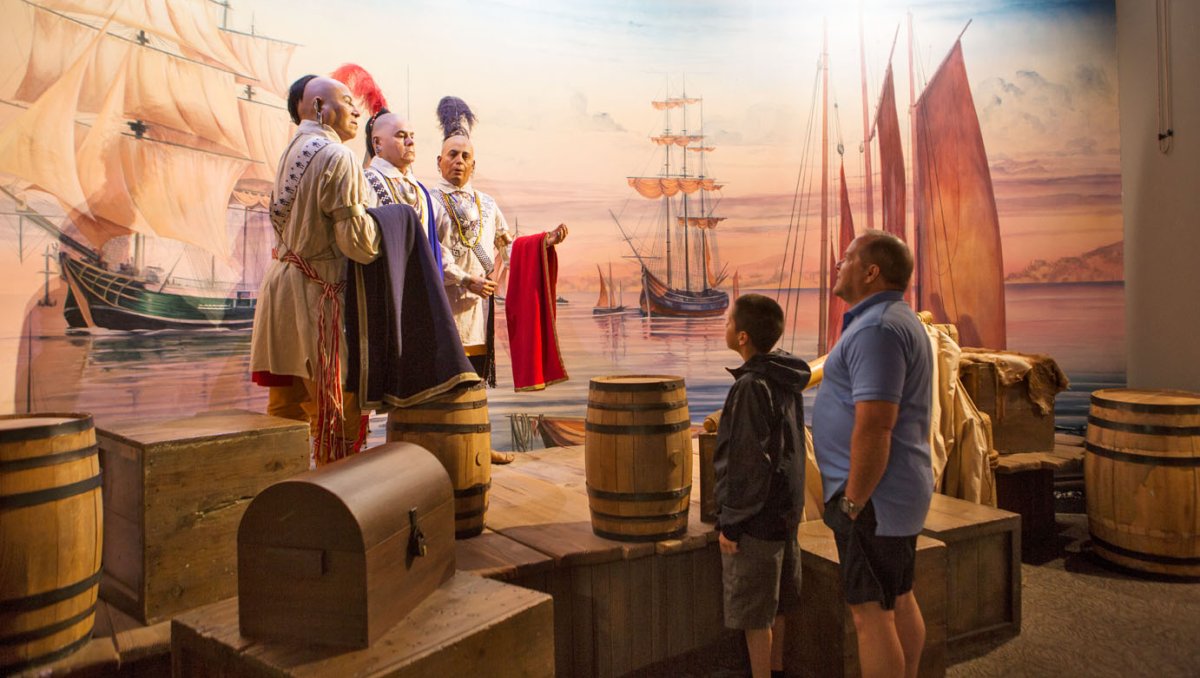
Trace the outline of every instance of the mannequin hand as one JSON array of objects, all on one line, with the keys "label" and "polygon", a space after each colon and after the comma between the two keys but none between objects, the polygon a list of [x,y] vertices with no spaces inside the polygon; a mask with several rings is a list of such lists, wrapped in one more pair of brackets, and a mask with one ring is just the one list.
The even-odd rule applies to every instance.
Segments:
[{"label": "mannequin hand", "polygon": [[546,238],[546,242],[547,246],[554,246],[563,242],[567,236],[568,232],[568,228],[565,224],[561,224],[556,228],[549,232]]},{"label": "mannequin hand", "polygon": [[466,286],[467,290],[482,297],[486,298],[492,295],[496,289],[496,283],[489,279],[478,276],[471,276],[468,280]]}]

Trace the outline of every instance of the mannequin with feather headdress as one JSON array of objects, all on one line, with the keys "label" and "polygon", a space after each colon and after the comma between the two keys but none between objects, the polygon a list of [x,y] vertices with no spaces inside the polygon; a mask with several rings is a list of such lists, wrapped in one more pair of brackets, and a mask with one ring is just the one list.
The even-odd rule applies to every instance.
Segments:
[{"label": "mannequin with feather headdress", "polygon": [[281,161],[273,192],[271,218],[277,234],[277,253],[260,285],[252,335],[250,368],[254,382],[270,388],[267,411],[272,415],[309,422],[315,441],[313,453],[318,466],[357,452],[365,428],[354,392],[345,392],[342,365],[346,353],[342,322],[342,294],[347,258],[366,265],[379,255],[379,233],[374,221],[366,214],[369,189],[352,151],[342,143],[356,136],[360,114],[349,87],[338,79],[306,76],[294,82],[288,95],[288,110],[299,127]]}]

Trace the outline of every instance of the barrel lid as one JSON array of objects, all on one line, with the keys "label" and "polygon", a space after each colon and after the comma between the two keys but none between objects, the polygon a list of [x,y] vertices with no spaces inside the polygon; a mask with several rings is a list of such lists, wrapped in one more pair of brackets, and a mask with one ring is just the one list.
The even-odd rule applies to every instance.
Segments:
[{"label": "barrel lid", "polygon": [[1148,412],[1154,411],[1179,414],[1200,413],[1200,394],[1180,390],[1126,389],[1103,389],[1092,392],[1091,403],[1097,406]]},{"label": "barrel lid", "polygon": [[15,442],[38,439],[80,432],[93,427],[91,414],[81,413],[31,413],[27,414],[0,415],[0,442]]},{"label": "barrel lid", "polygon": [[610,376],[593,377],[590,381],[590,387],[595,390],[608,391],[633,391],[670,390],[684,387],[684,377],[673,375],[614,375]]}]

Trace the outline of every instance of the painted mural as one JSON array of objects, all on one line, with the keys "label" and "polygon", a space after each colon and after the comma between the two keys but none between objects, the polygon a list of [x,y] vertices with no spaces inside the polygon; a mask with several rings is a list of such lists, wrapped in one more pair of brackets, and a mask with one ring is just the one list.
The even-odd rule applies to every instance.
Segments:
[{"label": "painted mural", "polygon": [[584,413],[590,376],[662,371],[685,376],[695,421],[721,405],[737,356],[723,347],[723,315],[736,293],[754,290],[777,297],[789,312],[785,348],[811,358],[835,342],[841,309],[826,293],[833,263],[854,233],[877,227],[905,237],[919,257],[913,303],[959,326],[966,344],[1051,354],[1072,378],[1072,390],[1059,395],[1059,424],[1081,424],[1091,389],[1124,384],[1124,310],[1114,3],[1110,0],[781,2],[616,2],[432,1],[330,3],[311,0],[0,0],[0,409],[7,411],[89,411],[103,421],[237,407],[262,410],[266,394],[248,379],[249,323],[274,238],[265,212],[275,165],[292,132],[282,100],[292,79],[352,62],[366,67],[417,130],[417,177],[434,181],[440,140],[433,108],[444,94],[465,98],[475,111],[476,185],[496,198],[509,223],[525,235],[569,223],[572,235],[560,248],[558,331],[571,380],[540,393],[513,393],[502,313],[498,316],[500,387],[490,393],[495,448],[536,446],[539,414],[563,422]]}]

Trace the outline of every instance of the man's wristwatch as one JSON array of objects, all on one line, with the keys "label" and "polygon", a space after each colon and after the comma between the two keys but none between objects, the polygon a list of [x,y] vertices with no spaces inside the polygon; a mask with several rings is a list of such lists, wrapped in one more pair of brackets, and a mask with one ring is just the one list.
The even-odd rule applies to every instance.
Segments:
[{"label": "man's wristwatch", "polygon": [[855,519],[863,509],[864,505],[857,504],[851,500],[844,494],[840,497],[839,506],[840,510],[852,519]]}]

